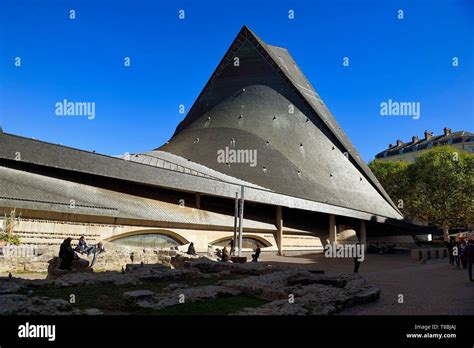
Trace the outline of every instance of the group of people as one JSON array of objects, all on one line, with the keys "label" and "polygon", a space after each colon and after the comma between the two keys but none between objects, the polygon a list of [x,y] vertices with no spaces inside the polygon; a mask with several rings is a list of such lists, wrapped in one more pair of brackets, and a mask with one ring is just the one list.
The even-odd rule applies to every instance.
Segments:
[{"label": "group of people", "polygon": [[[231,256],[235,256],[235,246],[234,239],[231,239],[231,240],[228,245],[223,248],[221,251],[221,249],[217,249],[215,253],[219,261],[224,262],[228,262],[231,260]],[[257,246],[252,255],[252,262],[258,262],[259,257],[261,253],[261,249],[260,246]],[[193,242],[192,241],[188,247],[187,254],[192,255],[197,255]],[[227,248],[227,246],[231,246],[230,247],[230,252]]]},{"label": "group of people", "polygon": [[447,247],[449,255],[449,264],[454,265],[458,268],[468,269],[468,273],[470,281],[474,281],[473,279],[472,268],[474,261],[474,240],[468,239],[461,241],[457,241],[453,238],[450,238],[449,242],[447,243]]},{"label": "group of people", "polygon": [[64,270],[71,270],[72,262],[80,257],[76,253],[85,254],[89,257],[92,255],[92,260],[89,267],[93,267],[97,259],[97,257],[100,253],[105,252],[105,248],[102,242],[100,241],[95,245],[89,246],[86,241],[84,236],[81,236],[76,247],[73,250],[72,243],[72,238],[68,237],[62,243],[60,247],[59,255],[58,255],[61,261],[60,264],[59,269]]}]

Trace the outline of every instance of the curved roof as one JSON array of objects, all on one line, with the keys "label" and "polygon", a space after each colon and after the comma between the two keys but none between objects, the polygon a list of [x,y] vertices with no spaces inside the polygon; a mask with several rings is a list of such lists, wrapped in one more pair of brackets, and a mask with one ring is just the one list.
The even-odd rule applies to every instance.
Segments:
[{"label": "curved roof", "polygon": [[[286,49],[266,44],[246,27],[243,27],[184,120],[179,124],[173,136],[168,143],[159,148],[160,151],[169,152],[231,176],[284,194],[388,217],[402,218],[401,214],[388,195],[363,161],[346,135],[291,57]],[[256,151],[257,163],[235,163],[231,160],[222,162],[218,160],[218,151],[241,150]]]}]

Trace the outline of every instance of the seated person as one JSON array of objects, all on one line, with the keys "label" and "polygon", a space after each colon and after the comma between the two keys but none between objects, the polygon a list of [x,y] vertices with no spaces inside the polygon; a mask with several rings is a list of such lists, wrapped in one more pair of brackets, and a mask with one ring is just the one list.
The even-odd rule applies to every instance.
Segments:
[{"label": "seated person", "polygon": [[100,242],[96,245],[92,247],[91,246],[87,252],[88,257],[89,256],[92,254],[93,256],[93,258],[91,263],[89,267],[93,267],[96,261],[97,257],[100,253],[105,252],[105,247],[101,241],[98,241]]},{"label": "seated person", "polygon": [[192,255],[197,255],[194,245],[194,244],[195,243],[191,242],[188,248],[187,253],[187,254]]},{"label": "seated person", "polygon": [[222,262],[226,262],[229,261],[229,255],[226,247],[224,247],[222,251],[222,256],[221,260]]},{"label": "seated person", "polygon": [[76,256],[75,253],[72,248],[71,244],[72,238],[68,237],[63,242],[60,247],[59,255],[58,255],[61,260],[60,264],[59,269],[64,270],[72,270],[71,267],[72,262]]},{"label": "seated person", "polygon": [[252,262],[258,262],[258,259],[260,255],[261,251],[261,250],[260,246],[257,246],[256,250],[255,248],[255,252],[256,253],[252,254]]},{"label": "seated person", "polygon": [[84,236],[81,236],[79,240],[78,244],[74,250],[82,254],[86,253],[87,254],[93,248],[88,246]]}]

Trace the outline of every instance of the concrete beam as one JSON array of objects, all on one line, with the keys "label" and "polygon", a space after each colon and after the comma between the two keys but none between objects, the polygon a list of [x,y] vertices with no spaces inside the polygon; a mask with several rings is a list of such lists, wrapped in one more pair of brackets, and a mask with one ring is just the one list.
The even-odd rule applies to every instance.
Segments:
[{"label": "concrete beam", "polygon": [[276,243],[277,241],[278,253],[280,256],[284,256],[282,243],[283,237],[283,226],[282,207],[280,206],[276,206],[276,228],[277,228],[275,237]]}]

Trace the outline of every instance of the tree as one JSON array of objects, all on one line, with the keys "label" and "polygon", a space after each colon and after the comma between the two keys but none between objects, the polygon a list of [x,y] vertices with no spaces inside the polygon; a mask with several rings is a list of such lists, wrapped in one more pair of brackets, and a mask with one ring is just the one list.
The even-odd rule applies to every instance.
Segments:
[{"label": "tree", "polygon": [[397,162],[386,162],[378,160],[373,161],[368,165],[375,175],[406,217],[442,227],[446,241],[449,237],[449,229],[453,226],[460,224],[474,224],[474,155],[460,152],[456,148],[449,146],[440,146],[423,152],[413,163]]},{"label": "tree", "polygon": [[410,163],[404,162],[392,162],[376,160],[369,163],[369,167],[389,195],[403,214],[409,213],[406,210],[406,202],[408,202],[410,193],[408,173],[407,169]]},{"label": "tree", "polygon": [[415,215],[424,215],[429,222],[443,227],[445,241],[449,239],[449,228],[458,224],[464,223],[468,224],[474,222],[474,155],[460,152],[456,148],[449,146],[441,146],[425,152],[419,157],[415,161],[409,168],[409,177],[413,191],[410,214]]}]

